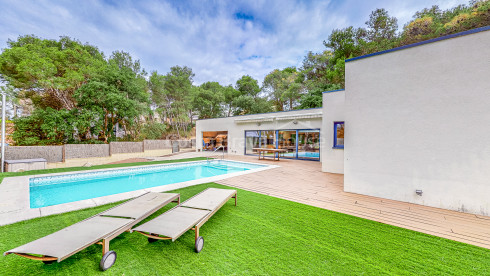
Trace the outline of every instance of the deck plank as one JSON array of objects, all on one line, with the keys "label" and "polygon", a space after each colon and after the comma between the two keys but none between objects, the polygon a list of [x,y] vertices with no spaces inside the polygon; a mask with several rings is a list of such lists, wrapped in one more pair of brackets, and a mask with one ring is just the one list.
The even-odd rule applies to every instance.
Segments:
[{"label": "deck plank", "polygon": [[221,184],[268,195],[292,201],[351,215],[416,231],[490,249],[490,217],[448,210],[364,195],[345,192],[343,190],[343,175],[321,172],[321,163],[317,162],[282,159],[279,163],[268,160],[258,160],[254,157],[246,156],[228,156],[234,160],[279,165],[280,167],[251,174],[233,177],[218,181]]}]

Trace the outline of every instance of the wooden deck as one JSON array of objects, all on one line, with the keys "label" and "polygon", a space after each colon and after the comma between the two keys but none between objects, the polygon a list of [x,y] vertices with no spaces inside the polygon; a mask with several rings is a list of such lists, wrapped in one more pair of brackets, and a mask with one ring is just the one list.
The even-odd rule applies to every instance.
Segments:
[{"label": "wooden deck", "polygon": [[314,206],[384,223],[478,246],[490,249],[490,217],[481,216],[386,199],[344,192],[343,187],[343,175],[321,172],[321,163],[319,162],[284,159],[279,164],[270,160],[262,160],[258,161],[256,157],[242,156],[231,156],[227,159],[280,165],[280,167],[264,171],[226,179],[220,181],[217,183]]}]

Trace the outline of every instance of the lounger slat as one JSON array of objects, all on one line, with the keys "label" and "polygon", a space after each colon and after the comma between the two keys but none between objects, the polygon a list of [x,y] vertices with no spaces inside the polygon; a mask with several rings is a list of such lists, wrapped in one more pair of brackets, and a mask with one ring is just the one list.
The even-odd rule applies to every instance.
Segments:
[{"label": "lounger slat", "polygon": [[170,237],[174,241],[183,234],[199,222],[203,218],[208,215],[211,211],[206,210],[194,209],[183,207],[177,207],[171,210],[170,210],[154,219],[135,228],[131,231],[136,231],[145,232],[162,235],[163,236]]},{"label": "lounger slat", "polygon": [[197,195],[182,203],[181,206],[192,208],[203,209],[213,211],[221,206],[223,202],[228,200],[232,196],[237,192],[234,190],[226,189],[208,188],[201,193]]},{"label": "lounger slat", "polygon": [[19,253],[36,254],[55,257],[61,260],[68,256],[85,248],[97,242],[114,231],[129,224],[133,221],[132,219],[105,217],[98,216],[83,221],[67,227],[59,231],[6,252],[7,253]]},{"label": "lounger slat", "polygon": [[174,199],[177,194],[173,193],[148,193],[139,197],[138,200],[133,200],[115,207],[99,214],[103,216],[126,217],[132,218],[136,219],[145,216],[149,212],[155,209],[162,207],[162,203],[166,204],[170,201]]}]

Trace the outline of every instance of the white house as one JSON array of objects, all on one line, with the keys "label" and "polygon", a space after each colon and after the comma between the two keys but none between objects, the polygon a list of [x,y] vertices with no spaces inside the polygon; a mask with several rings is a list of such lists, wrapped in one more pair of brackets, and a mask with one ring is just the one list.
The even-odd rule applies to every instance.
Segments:
[{"label": "white house", "polygon": [[218,144],[215,139],[200,143],[207,134],[209,138],[216,132],[226,133],[228,154],[254,154],[253,147],[267,147],[284,148],[288,150],[286,157],[322,161],[322,171],[344,174],[344,191],[484,215],[490,215],[490,26],[472,30],[347,60],[345,68],[346,72],[345,90],[331,91],[323,93],[323,108],[251,115],[196,121],[198,151]]},{"label": "white house", "polygon": [[198,120],[196,124],[196,147],[198,151],[205,150],[213,150],[222,146],[227,150],[228,154],[257,154],[252,148],[282,148],[287,149],[284,158],[295,158],[320,161],[320,150],[321,138],[320,131],[322,119],[322,108],[309,109],[248,115],[213,119]]}]

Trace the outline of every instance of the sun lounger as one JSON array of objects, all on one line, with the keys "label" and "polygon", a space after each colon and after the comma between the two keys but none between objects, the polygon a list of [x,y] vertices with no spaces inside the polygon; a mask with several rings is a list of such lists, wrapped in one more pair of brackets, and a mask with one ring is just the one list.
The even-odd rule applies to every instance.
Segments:
[{"label": "sun lounger", "polygon": [[180,195],[173,193],[147,193],[138,197],[77,223],[44,237],[8,251],[3,254],[5,255],[14,254],[31,259],[43,261],[45,263],[59,262],[94,244],[101,244],[103,255],[100,265],[100,270],[106,270],[114,264],[117,256],[114,251],[109,251],[109,244],[111,240],[129,229],[170,202],[175,202],[180,203]]},{"label": "sun lounger", "polygon": [[209,188],[166,212],[152,220],[141,225],[131,230],[131,232],[136,231],[148,237],[148,242],[153,242],[157,240],[170,240],[174,241],[190,229],[195,230],[195,249],[198,254],[204,246],[204,241],[203,237],[199,236],[199,228],[227,202],[231,198],[235,198],[235,207],[237,202],[237,190]]}]

